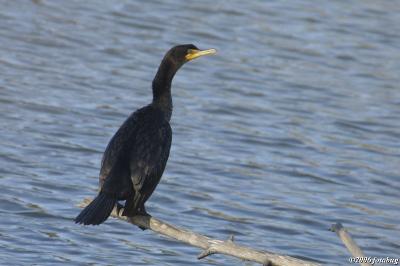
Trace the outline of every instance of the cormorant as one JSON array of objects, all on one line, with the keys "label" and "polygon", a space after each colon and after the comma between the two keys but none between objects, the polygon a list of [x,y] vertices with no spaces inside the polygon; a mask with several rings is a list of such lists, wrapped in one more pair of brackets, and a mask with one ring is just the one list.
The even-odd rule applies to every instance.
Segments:
[{"label": "cormorant", "polygon": [[133,216],[138,214],[147,215],[144,205],[153,192],[160,180],[166,165],[169,156],[172,134],[169,122],[171,118],[172,112],[171,82],[178,69],[186,62],[204,55],[214,54],[216,49],[202,50],[191,44],[174,46],[165,55],[159,67],[152,84],[153,98],[152,103],[132,113],[122,125],[111,139],[103,155],[99,179],[99,192],[97,196],[75,219],[76,223],[87,225],[97,225],[103,223],[109,216],[118,201],[126,200],[122,216]]}]

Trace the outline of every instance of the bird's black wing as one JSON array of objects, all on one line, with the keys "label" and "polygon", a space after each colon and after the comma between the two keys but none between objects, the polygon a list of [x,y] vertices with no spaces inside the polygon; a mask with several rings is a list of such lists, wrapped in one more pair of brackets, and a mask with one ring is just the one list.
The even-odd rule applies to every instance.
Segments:
[{"label": "bird's black wing", "polygon": [[165,168],[169,155],[172,137],[172,131],[169,123],[161,112],[155,109],[151,110],[153,111],[147,113],[137,129],[134,147],[131,151],[130,160],[130,173],[134,191],[134,197],[127,201],[125,208],[125,215],[133,215],[138,212],[140,208],[142,208],[145,201],[150,197],[160,180]]},{"label": "bird's black wing", "polygon": [[86,225],[91,224],[95,225],[100,224],[106,220],[110,214],[118,200],[126,199],[133,196],[133,187],[130,175],[130,169],[129,165],[130,153],[132,146],[135,142],[139,119],[141,110],[138,110],[129,117],[122,125],[111,139],[104,153],[102,163],[99,180],[100,185],[100,189],[99,193],[95,199],[76,217],[75,222],[84,224]]},{"label": "bird's black wing", "polygon": [[140,127],[140,118],[144,108],[142,108],[133,113],[121,126],[109,142],[103,155],[99,179],[100,190],[106,193],[116,194],[119,199],[123,199],[129,196],[133,190],[132,183],[130,177],[130,169],[129,165],[130,159],[130,152],[135,143],[138,127]]}]

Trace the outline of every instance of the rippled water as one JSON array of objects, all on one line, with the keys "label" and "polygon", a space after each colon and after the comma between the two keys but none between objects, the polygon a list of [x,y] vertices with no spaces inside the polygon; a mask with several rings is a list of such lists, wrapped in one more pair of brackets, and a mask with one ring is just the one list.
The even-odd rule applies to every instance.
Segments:
[{"label": "rippled water", "polygon": [[85,197],[95,195],[101,155],[109,139],[131,111],[150,102],[150,83],[163,55],[173,44],[193,43],[202,48],[218,48],[218,56],[203,58],[187,65],[178,73],[173,83],[174,110],[172,125],[174,134],[171,155],[161,183],[148,204],[148,211],[160,219],[222,240],[234,233],[237,243],[334,265],[347,264],[348,253],[334,233],[327,231],[333,222],[342,221],[368,256],[399,257],[400,175],[400,77],[400,4],[395,1],[332,1],[326,2],[302,1],[151,1],[11,1],[1,0],[0,19],[0,210],[0,263],[18,265],[82,265],[86,264],[105,265],[134,264],[139,265],[244,265],[239,260],[217,255],[197,262],[198,250],[113,219],[98,227],[79,227],[71,221],[80,210],[75,206]]}]

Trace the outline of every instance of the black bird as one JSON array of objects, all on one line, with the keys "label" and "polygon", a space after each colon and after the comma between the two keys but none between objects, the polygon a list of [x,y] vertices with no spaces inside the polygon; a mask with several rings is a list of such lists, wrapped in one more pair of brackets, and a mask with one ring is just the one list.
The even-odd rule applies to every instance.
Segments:
[{"label": "black bird", "polygon": [[169,156],[172,134],[171,128],[169,123],[172,113],[171,83],[174,76],[180,67],[187,62],[198,57],[215,53],[216,49],[202,50],[191,44],[175,46],[166,53],[159,67],[156,75],[152,83],[153,97],[152,103],[132,113],[122,125],[111,139],[104,153],[99,178],[99,192],[97,196],[75,219],[76,223],[87,225],[97,225],[103,223],[109,216],[117,202],[126,200],[123,213],[124,216],[147,215],[144,205],[153,192],[160,180],[166,165]]}]

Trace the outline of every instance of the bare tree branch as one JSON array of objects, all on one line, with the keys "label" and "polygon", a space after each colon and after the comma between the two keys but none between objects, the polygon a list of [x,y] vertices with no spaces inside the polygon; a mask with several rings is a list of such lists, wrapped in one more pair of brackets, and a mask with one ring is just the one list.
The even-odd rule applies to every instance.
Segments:
[{"label": "bare tree branch", "polygon": [[[363,258],[367,257],[365,255],[359,247],[352,238],[349,233],[348,233],[340,222],[337,223],[332,225],[330,230],[336,233],[342,241],[353,257]],[[360,265],[365,266],[371,266],[371,264],[366,262],[360,262]]]},{"label": "bare tree branch", "polygon": [[[149,229],[155,232],[174,239],[202,249],[204,251],[197,257],[200,259],[216,253],[223,254],[239,258],[245,260],[257,262],[269,266],[278,266],[282,265],[289,266],[316,266],[321,265],[316,263],[298,259],[293,257],[273,253],[264,251],[259,251],[246,247],[238,245],[233,242],[233,235],[226,241],[212,239],[208,237],[183,229],[181,229],[150,216],[139,216],[130,217],[120,216],[115,207],[110,216],[126,221],[139,227]],[[78,206],[85,207],[91,202],[91,199],[86,199]]]}]

